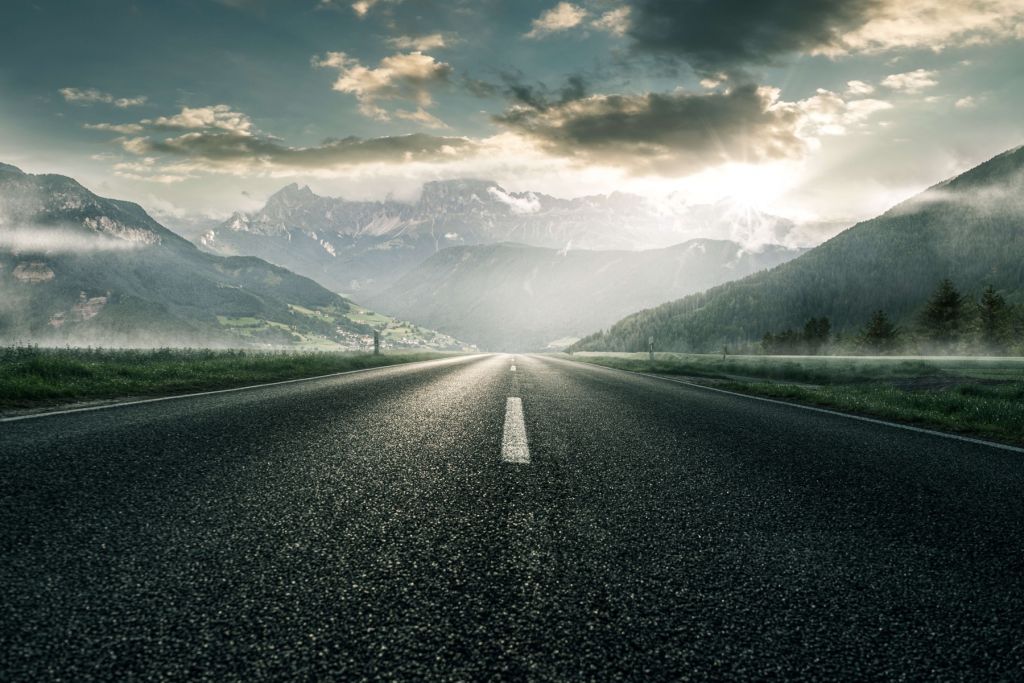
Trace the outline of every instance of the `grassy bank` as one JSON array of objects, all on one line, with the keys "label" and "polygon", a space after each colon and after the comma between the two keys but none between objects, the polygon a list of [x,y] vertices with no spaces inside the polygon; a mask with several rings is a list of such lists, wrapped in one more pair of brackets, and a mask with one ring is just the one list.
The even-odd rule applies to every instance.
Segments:
[{"label": "grassy bank", "polygon": [[59,405],[75,402],[132,397],[156,396],[235,387],[443,357],[445,354],[425,352],[405,353],[387,353],[377,356],[366,353],[308,352],[179,349],[135,350],[67,348],[53,349],[20,346],[0,347],[0,410],[6,411]]},{"label": "grassy bank", "polygon": [[626,370],[684,377],[693,381],[736,391],[820,406],[923,426],[1024,445],[1024,359],[803,357],[743,356],[726,357],[707,355],[665,353],[649,360],[646,354],[575,354],[573,359]]}]

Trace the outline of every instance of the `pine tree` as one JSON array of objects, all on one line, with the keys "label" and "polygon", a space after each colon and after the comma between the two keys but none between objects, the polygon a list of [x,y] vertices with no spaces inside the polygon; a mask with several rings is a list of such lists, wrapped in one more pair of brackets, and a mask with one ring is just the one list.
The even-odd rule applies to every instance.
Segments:
[{"label": "pine tree", "polygon": [[804,328],[804,341],[807,351],[811,355],[817,355],[821,350],[829,341],[831,328],[830,321],[826,316],[821,318],[812,318],[807,321]]},{"label": "pine tree", "polygon": [[986,352],[995,353],[1005,353],[1010,320],[1010,311],[1004,298],[996,291],[992,285],[988,285],[985,289],[978,305],[978,325],[979,341]]},{"label": "pine tree", "polygon": [[877,310],[861,333],[861,343],[866,349],[876,353],[889,353],[896,349],[900,332],[892,323],[883,311]]},{"label": "pine tree", "polygon": [[954,346],[960,339],[964,324],[964,299],[948,278],[941,281],[921,314],[920,323],[921,328],[926,338],[947,350]]}]

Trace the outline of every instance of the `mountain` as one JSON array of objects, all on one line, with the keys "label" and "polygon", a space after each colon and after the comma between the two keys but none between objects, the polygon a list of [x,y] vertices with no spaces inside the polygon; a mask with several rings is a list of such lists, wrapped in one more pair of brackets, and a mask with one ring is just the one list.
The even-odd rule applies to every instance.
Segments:
[{"label": "mountain", "polygon": [[336,345],[355,339],[369,329],[345,318],[350,302],[306,278],[252,257],[220,257],[206,253],[153,220],[143,209],[134,203],[98,197],[71,178],[58,175],[29,175],[10,165],[0,165],[0,340],[117,345],[166,345],[189,344],[240,345],[309,343]]},{"label": "mountain", "polygon": [[625,313],[782,263],[801,252],[774,246],[751,252],[730,241],[700,239],[663,249],[637,251],[557,250],[512,243],[455,247],[439,251],[382,293],[367,297],[370,304],[422,325],[438,328],[487,349],[538,350],[557,340],[580,335],[618,320]]},{"label": "mountain", "polygon": [[206,231],[196,240],[205,250],[224,255],[255,255],[314,279],[333,290],[346,293],[381,292],[427,258],[446,247],[511,242],[555,249],[631,250],[667,247],[697,236],[732,235],[732,239],[755,246],[783,241],[796,228],[790,221],[723,202],[707,205],[688,205],[673,197],[659,204],[638,196],[621,193],[564,200],[536,192],[509,192],[493,181],[464,179],[426,183],[417,202],[379,201],[353,201],[316,195],[309,188],[291,184],[270,197],[261,211],[236,214],[217,228]]},{"label": "mountain", "polygon": [[766,332],[801,328],[810,317],[829,316],[834,330],[850,334],[860,328],[877,309],[908,326],[941,279],[949,277],[961,291],[975,296],[990,283],[1011,302],[1024,302],[1024,146],[1002,154],[961,175],[933,187],[873,219],[858,224],[794,260],[770,270],[632,315],[607,330],[582,341],[574,348],[582,350],[641,350],[651,334],[662,350],[714,351],[726,344],[759,340]]}]

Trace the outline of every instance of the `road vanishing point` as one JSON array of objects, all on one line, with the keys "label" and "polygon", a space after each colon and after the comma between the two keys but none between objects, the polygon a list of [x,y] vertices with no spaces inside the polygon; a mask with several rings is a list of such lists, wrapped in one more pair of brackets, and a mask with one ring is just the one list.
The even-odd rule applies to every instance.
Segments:
[{"label": "road vanishing point", "polygon": [[582,680],[833,679],[1023,680],[1024,668],[1024,454],[544,356],[499,354],[455,358],[255,388],[0,423],[0,595],[0,681],[283,680]]}]

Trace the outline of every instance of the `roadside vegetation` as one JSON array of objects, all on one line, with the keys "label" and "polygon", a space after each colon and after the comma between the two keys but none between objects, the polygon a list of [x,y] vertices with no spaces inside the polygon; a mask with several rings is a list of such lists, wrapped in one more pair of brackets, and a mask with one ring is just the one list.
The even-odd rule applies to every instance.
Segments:
[{"label": "roadside vegetation", "polygon": [[390,352],[377,356],[367,353],[183,349],[144,350],[95,348],[47,348],[14,345],[0,348],[0,411],[4,411],[60,405],[65,403],[134,397],[156,396],[235,387],[436,358],[447,355],[435,352]]},{"label": "roadside vegetation", "polygon": [[710,386],[813,405],[1024,445],[1024,358],[954,358],[728,356],[716,355],[657,353],[653,361],[644,353],[574,353],[573,359],[630,371],[675,376]]}]

